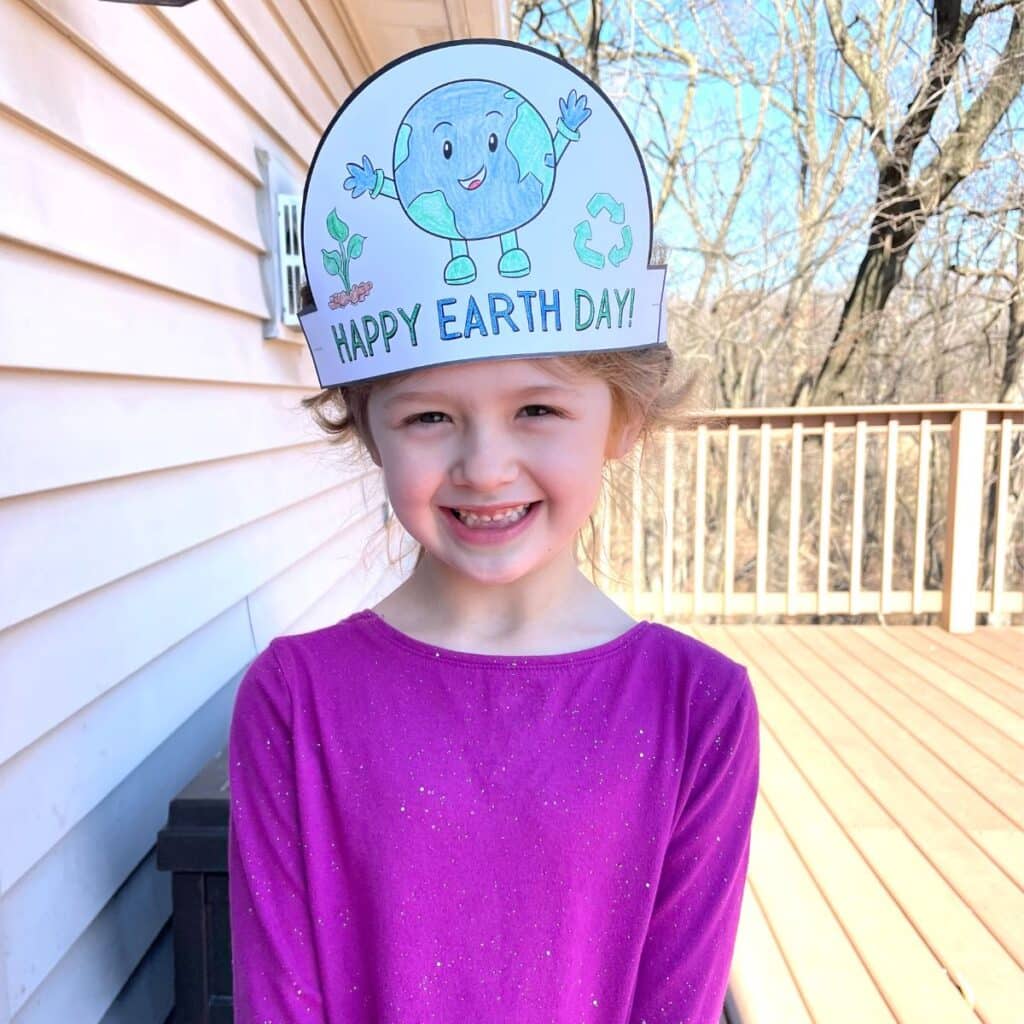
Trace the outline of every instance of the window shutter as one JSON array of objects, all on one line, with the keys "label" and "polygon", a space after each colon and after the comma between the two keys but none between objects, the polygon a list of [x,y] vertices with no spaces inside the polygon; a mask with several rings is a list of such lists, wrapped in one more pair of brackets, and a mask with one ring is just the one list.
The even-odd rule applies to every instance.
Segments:
[{"label": "window shutter", "polygon": [[281,279],[281,322],[287,326],[298,327],[299,298],[302,281],[302,262],[300,238],[300,196],[282,193],[277,195],[278,248]]}]

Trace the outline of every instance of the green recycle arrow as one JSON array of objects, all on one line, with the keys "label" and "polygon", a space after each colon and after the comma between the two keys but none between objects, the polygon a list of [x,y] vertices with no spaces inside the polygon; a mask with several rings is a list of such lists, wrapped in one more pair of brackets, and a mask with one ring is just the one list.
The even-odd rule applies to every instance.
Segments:
[{"label": "green recycle arrow", "polygon": [[[620,243],[612,247],[607,254],[607,261],[616,267],[622,264],[630,255],[633,245],[633,238],[630,226],[625,223],[625,206],[607,192],[594,193],[588,202],[586,208],[591,218],[596,218],[605,211],[613,224],[622,225]],[[590,243],[594,234],[590,220],[582,220],[574,228],[574,250],[578,258],[582,263],[595,269],[602,269],[606,262],[605,255],[591,247]]]},{"label": "green recycle arrow", "polygon": [[633,241],[631,229],[628,225],[624,225],[622,229],[622,244],[611,249],[608,255],[609,260],[613,266],[617,267],[627,259],[632,249]]},{"label": "green recycle arrow", "polygon": [[622,225],[625,219],[625,210],[624,205],[615,200],[613,196],[608,193],[597,193],[592,196],[587,205],[587,209],[591,217],[596,218],[602,210],[607,210],[613,224]]},{"label": "green recycle arrow", "polygon": [[592,229],[589,221],[583,220],[576,225],[574,235],[574,249],[581,262],[596,269],[602,269],[606,263],[604,255],[590,247],[589,243],[592,237]]}]

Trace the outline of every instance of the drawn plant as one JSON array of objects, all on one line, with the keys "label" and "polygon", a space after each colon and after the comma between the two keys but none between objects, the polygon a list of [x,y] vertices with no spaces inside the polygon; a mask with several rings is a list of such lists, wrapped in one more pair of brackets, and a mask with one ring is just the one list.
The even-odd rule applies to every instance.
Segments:
[{"label": "drawn plant", "polygon": [[358,259],[362,253],[365,236],[350,233],[348,225],[332,210],[328,216],[326,222],[328,231],[338,244],[339,248],[334,250],[322,249],[324,267],[329,274],[339,277],[347,291],[351,289],[350,274],[349,272],[351,261]]}]

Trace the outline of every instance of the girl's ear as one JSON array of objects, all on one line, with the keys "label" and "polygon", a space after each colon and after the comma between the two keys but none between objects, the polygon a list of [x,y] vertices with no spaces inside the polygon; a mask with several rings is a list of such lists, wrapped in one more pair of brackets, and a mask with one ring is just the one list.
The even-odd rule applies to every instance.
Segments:
[{"label": "girl's ear", "polygon": [[372,461],[378,468],[382,468],[382,462],[371,432],[369,428],[368,424],[364,423],[361,427],[357,426],[357,433],[358,439],[369,455]]},{"label": "girl's ear", "polygon": [[633,448],[642,430],[644,422],[644,415],[638,412],[628,418],[624,419],[616,418],[609,433],[609,438],[606,450],[606,458],[613,459],[621,459]]}]

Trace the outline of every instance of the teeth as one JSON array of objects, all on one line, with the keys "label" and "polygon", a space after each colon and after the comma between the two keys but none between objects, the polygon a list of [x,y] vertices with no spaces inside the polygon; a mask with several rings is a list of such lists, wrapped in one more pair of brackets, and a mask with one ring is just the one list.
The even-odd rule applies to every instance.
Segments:
[{"label": "teeth", "polygon": [[474,513],[459,509],[454,510],[460,521],[470,526],[486,526],[490,524],[503,525],[509,525],[521,519],[528,512],[529,505],[525,504],[516,508],[510,509],[496,515],[478,515]]}]

